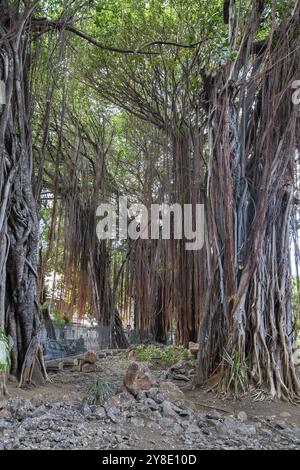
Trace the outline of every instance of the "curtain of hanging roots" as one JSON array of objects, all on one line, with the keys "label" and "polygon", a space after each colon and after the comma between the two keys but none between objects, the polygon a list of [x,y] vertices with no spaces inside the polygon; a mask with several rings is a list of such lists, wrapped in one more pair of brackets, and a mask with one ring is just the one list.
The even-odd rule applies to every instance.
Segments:
[{"label": "curtain of hanging roots", "polygon": [[[228,63],[213,80],[209,93],[210,105],[209,128],[210,150],[207,211],[211,270],[207,292],[204,317],[200,330],[200,349],[197,368],[197,382],[201,383],[219,366],[221,390],[226,391],[233,386],[235,393],[240,393],[250,385],[255,387],[258,399],[266,394],[287,399],[296,399],[299,395],[299,378],[295,369],[292,346],[294,336],[291,307],[291,212],[295,202],[294,177],[297,137],[299,130],[298,109],[293,105],[291,83],[300,76],[299,57],[299,2],[295,14],[290,21],[285,20],[276,32],[277,39],[269,42],[260,52],[253,53],[254,25],[258,25],[261,12],[258,7],[254,12],[240,48],[239,56],[234,65]],[[228,358],[235,359],[235,367],[229,365]]]}]

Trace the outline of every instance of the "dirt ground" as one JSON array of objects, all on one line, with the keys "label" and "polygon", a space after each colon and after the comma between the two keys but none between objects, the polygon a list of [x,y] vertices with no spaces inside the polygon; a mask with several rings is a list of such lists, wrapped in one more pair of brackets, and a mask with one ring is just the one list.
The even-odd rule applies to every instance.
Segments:
[{"label": "dirt ground", "polygon": [[237,415],[240,411],[244,411],[249,418],[259,415],[262,416],[273,416],[279,419],[284,419],[291,424],[294,424],[300,427],[300,406],[281,401],[272,401],[268,400],[260,401],[255,401],[250,397],[245,397],[240,400],[224,399],[211,392],[209,394],[204,387],[203,389],[191,390],[185,392],[186,399],[198,409],[204,411],[209,408],[216,409],[222,414],[233,414]]}]

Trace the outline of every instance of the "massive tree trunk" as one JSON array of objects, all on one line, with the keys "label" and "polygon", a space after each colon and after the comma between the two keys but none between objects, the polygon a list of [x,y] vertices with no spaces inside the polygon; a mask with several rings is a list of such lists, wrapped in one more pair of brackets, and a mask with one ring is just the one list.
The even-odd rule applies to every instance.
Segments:
[{"label": "massive tree trunk", "polygon": [[0,76],[5,86],[5,103],[0,110],[0,161],[1,169],[0,189],[1,195],[0,218],[0,319],[6,331],[12,338],[12,373],[20,377],[20,384],[31,381],[34,365],[39,365],[43,376],[46,377],[38,335],[40,319],[36,300],[37,284],[38,238],[39,226],[37,212],[37,207],[32,188],[33,164],[31,141],[30,112],[28,101],[29,94],[28,85],[28,37],[24,30],[26,22],[31,13],[30,6],[20,13],[14,8],[12,13],[5,6],[7,2],[2,2],[3,10],[0,19]]},{"label": "massive tree trunk", "polygon": [[[210,151],[207,210],[208,230],[208,246],[210,250],[210,266],[204,318],[200,328],[200,346],[197,371],[197,383],[203,383],[214,371],[219,370],[221,391],[232,390],[237,395],[254,385],[258,399],[270,394],[273,398],[299,399],[300,389],[299,378],[294,364],[292,347],[293,335],[291,300],[291,213],[294,201],[294,188],[297,123],[297,110],[291,99],[291,83],[300,74],[299,65],[295,52],[299,44],[299,5],[291,21],[282,24],[276,41],[269,40],[269,48],[250,58],[253,37],[262,11],[259,6],[249,24],[249,28],[240,48],[240,54],[235,64],[228,63],[215,78],[209,91],[210,107],[209,131],[210,139]],[[237,79],[244,79],[244,86],[237,88]]]}]

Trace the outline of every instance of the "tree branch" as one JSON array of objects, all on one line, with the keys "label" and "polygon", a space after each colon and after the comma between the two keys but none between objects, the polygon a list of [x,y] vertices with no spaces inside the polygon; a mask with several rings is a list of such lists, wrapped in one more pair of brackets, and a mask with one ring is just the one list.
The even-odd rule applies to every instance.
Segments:
[{"label": "tree branch", "polygon": [[121,48],[107,45],[102,43],[70,24],[64,22],[58,21],[53,21],[43,18],[41,19],[37,18],[33,18],[31,25],[31,29],[36,31],[45,32],[51,30],[65,30],[70,32],[78,36],[97,47],[107,51],[129,54],[156,55],[160,52],[147,51],[146,48],[157,45],[167,45],[182,48],[194,48],[200,44],[200,41],[195,43],[189,44],[184,44],[178,43],[174,41],[165,41],[159,40],[150,42],[136,49],[128,48]]}]

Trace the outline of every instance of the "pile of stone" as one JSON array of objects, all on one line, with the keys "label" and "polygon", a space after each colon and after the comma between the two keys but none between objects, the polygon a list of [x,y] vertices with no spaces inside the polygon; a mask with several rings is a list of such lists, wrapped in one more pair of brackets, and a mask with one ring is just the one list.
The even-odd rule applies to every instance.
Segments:
[{"label": "pile of stone", "polygon": [[92,372],[96,371],[96,368],[97,356],[94,352],[88,351],[82,356],[84,357],[76,359],[74,361],[74,366],[78,371],[83,372]]},{"label": "pile of stone", "polygon": [[195,367],[191,362],[190,360],[186,359],[181,359],[179,362],[173,365],[166,371],[164,371],[161,375],[161,379],[164,380],[171,380],[183,382],[188,382],[192,380],[194,376],[195,371]]},{"label": "pile of stone", "polygon": [[138,391],[135,397],[126,390],[109,399],[103,406],[89,405],[85,402],[73,400],[66,396],[61,400],[51,396],[45,397],[37,395],[30,400],[11,398],[0,402],[0,449],[140,449],[245,449],[300,449],[299,429],[283,420],[272,418],[256,417],[249,419],[245,413],[241,413],[237,416],[225,416],[214,410],[207,412],[199,412],[186,403],[176,385],[165,382],[156,387]]}]

